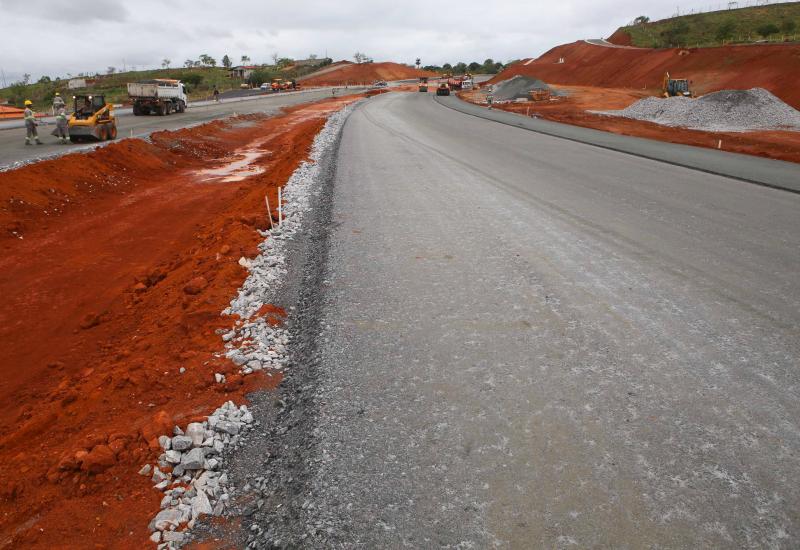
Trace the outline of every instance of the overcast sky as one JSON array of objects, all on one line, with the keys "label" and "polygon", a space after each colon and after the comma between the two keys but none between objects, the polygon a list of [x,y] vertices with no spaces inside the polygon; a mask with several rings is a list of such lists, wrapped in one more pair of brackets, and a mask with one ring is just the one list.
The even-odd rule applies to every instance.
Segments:
[{"label": "overcast sky", "polygon": [[[556,45],[584,38],[607,37],[619,26],[644,13],[654,19],[673,15],[676,3],[654,4],[640,0],[551,0],[544,2],[525,1],[425,0],[294,0],[290,1],[204,0],[173,0],[168,2],[152,0],[0,0],[0,67],[9,83],[30,72],[36,80],[42,75],[61,76],[83,72],[106,72],[107,66],[147,68],[159,67],[162,59],[169,58],[175,67],[206,52],[219,61],[226,52],[236,64],[242,55],[249,55],[254,62],[268,62],[275,51],[282,57],[305,58],[310,54],[352,60],[352,54],[359,50],[379,61],[413,62],[419,56],[424,64],[482,61],[487,58],[504,61],[536,56]],[[714,0],[697,1],[687,0],[680,3],[681,11],[713,4]]]}]

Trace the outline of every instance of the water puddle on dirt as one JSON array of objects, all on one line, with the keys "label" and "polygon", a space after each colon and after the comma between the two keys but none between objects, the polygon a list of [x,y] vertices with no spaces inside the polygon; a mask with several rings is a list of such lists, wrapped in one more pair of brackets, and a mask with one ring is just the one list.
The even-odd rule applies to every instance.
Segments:
[{"label": "water puddle on dirt", "polygon": [[266,169],[262,166],[251,164],[257,159],[270,152],[262,149],[248,149],[236,153],[234,160],[231,160],[222,166],[195,171],[195,175],[205,181],[218,181],[223,183],[236,182],[241,181],[249,177],[263,173]]}]

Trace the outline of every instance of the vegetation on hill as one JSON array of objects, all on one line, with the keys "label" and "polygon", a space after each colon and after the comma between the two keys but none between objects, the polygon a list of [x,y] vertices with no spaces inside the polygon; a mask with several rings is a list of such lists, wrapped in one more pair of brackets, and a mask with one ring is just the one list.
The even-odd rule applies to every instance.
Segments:
[{"label": "vegetation on hill", "polygon": [[[322,66],[332,63],[330,59],[320,59],[320,64],[315,66],[295,66],[293,60],[286,58],[276,59],[276,65],[261,66],[246,80],[229,77],[229,66],[233,65],[227,55],[223,59],[224,67],[217,67],[214,59],[207,56],[200,56],[208,58],[204,61],[186,61],[183,68],[166,68],[150,70],[119,72],[110,67],[109,74],[80,77],[86,78],[88,85],[86,90],[96,93],[103,93],[110,103],[124,103],[127,99],[127,83],[156,78],[177,79],[185,83],[190,100],[206,99],[211,97],[214,85],[222,92],[232,89],[238,89],[243,83],[255,87],[274,78],[292,79],[317,70]],[[85,90],[68,90],[68,78],[52,78],[44,76],[38,82],[28,82],[27,78],[6,88],[0,88],[0,97],[11,105],[21,107],[26,99],[33,101],[35,109],[43,111],[49,109],[57,91],[68,101],[75,92],[81,92]]]},{"label": "vegetation on hill", "polygon": [[707,46],[716,46],[734,43],[748,43],[764,41],[795,41],[800,39],[800,2],[786,3],[687,15],[651,22],[647,16],[638,16],[632,24],[621,28],[615,34],[612,41],[619,44],[621,36],[628,35],[632,46],[654,48]]},{"label": "vegetation on hill", "polygon": [[446,63],[441,66],[435,65],[429,65],[422,67],[425,70],[441,73],[448,73],[456,75],[461,75],[468,72],[472,74],[495,74],[503,70],[505,66],[502,62],[496,62],[490,58],[481,63],[475,62],[468,63],[460,62],[454,64]]}]

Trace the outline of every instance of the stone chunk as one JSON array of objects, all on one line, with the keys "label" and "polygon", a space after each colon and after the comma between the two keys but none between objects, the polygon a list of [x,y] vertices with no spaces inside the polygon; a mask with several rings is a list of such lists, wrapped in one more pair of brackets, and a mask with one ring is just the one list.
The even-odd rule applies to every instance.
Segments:
[{"label": "stone chunk", "polygon": [[205,438],[205,428],[202,423],[195,423],[197,422],[188,424],[186,431],[186,436],[191,438],[191,442],[193,446],[200,446]]},{"label": "stone chunk", "polygon": [[177,464],[181,462],[182,452],[175,450],[169,450],[165,452],[167,462],[173,464]]},{"label": "stone chunk", "polygon": [[180,436],[176,436],[172,438],[171,443],[172,449],[179,451],[184,451],[192,447],[193,440],[190,435],[184,435]]},{"label": "stone chunk", "polygon": [[214,427],[216,431],[226,433],[231,435],[235,435],[239,433],[239,425],[235,423],[223,420],[220,420]]},{"label": "stone chunk", "polygon": [[180,511],[172,508],[168,508],[160,511],[154,519],[153,524],[156,530],[161,531],[169,530],[171,527],[175,528],[179,527],[182,515]]},{"label": "stone chunk", "polygon": [[150,475],[152,468],[150,464],[146,464],[139,470],[138,474],[141,475],[146,476]]},{"label": "stone chunk", "polygon": [[182,455],[181,465],[187,470],[199,470],[203,468],[205,453],[203,448],[195,448]]},{"label": "stone chunk", "polygon": [[201,491],[191,500],[192,514],[192,518],[194,519],[198,517],[202,514],[206,514],[211,515],[213,510],[207,497],[205,492]]}]

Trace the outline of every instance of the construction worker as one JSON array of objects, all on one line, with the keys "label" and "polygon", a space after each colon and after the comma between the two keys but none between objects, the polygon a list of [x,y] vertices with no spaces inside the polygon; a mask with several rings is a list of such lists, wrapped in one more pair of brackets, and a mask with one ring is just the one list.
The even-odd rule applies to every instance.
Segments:
[{"label": "construction worker", "polygon": [[56,117],[56,127],[51,135],[55,136],[60,139],[62,144],[67,144],[68,125],[68,121],[65,108],[60,108]]},{"label": "construction worker", "polygon": [[32,108],[33,104],[31,100],[25,100],[24,105],[25,105],[24,116],[26,131],[26,136],[25,145],[31,145],[31,139],[34,139],[37,145],[41,145],[42,143],[39,139],[37,129],[37,123],[35,118],[35,114]]},{"label": "construction worker", "polygon": [[56,114],[58,113],[60,109],[65,108],[65,103],[59,92],[56,92],[53,101],[53,113]]},{"label": "construction worker", "polygon": [[214,101],[219,102],[219,91],[216,85],[214,85],[213,88],[213,93]]}]

